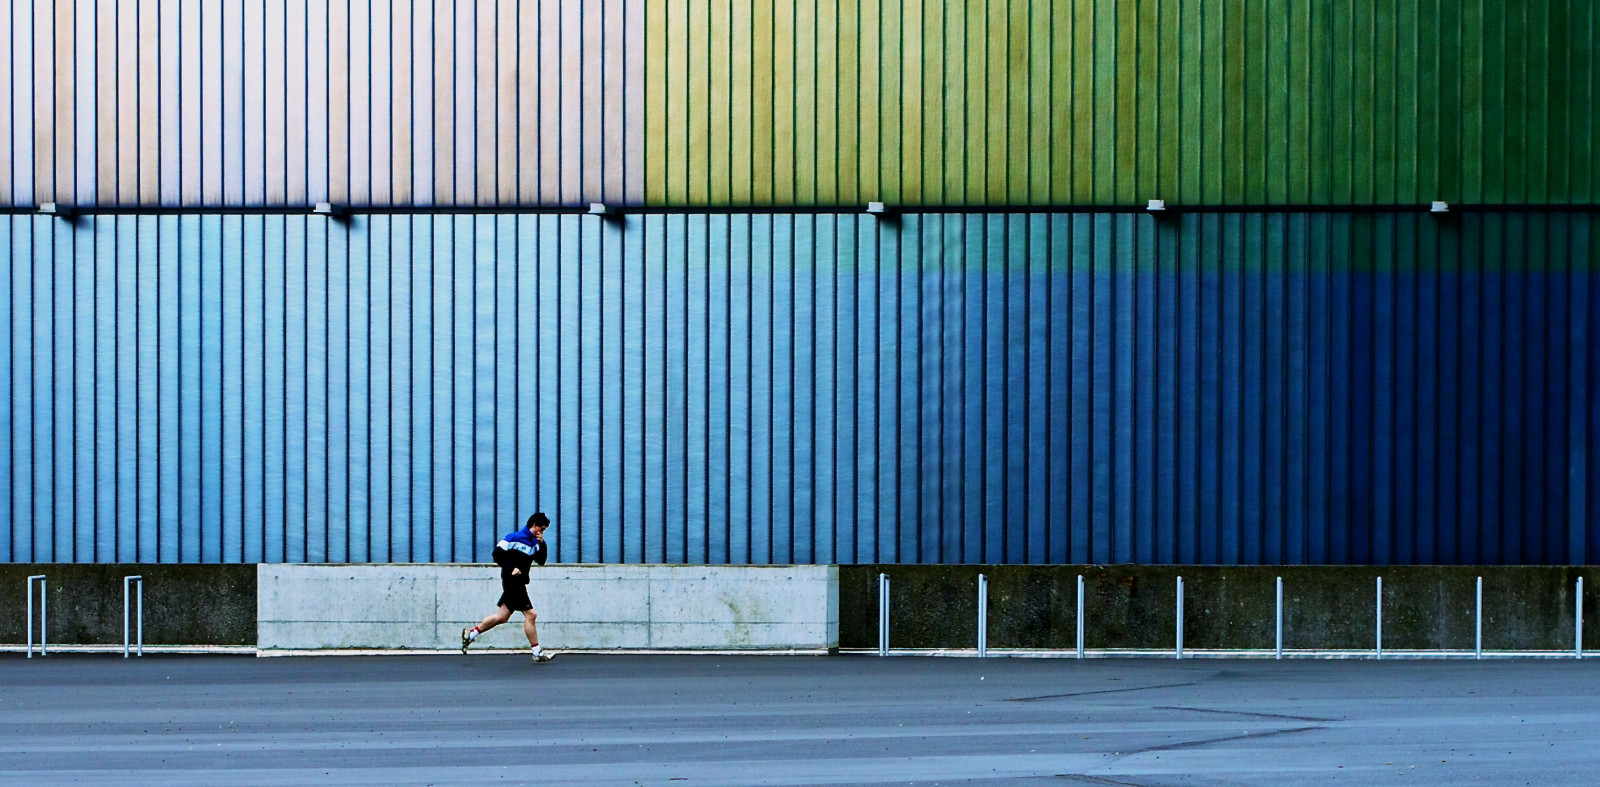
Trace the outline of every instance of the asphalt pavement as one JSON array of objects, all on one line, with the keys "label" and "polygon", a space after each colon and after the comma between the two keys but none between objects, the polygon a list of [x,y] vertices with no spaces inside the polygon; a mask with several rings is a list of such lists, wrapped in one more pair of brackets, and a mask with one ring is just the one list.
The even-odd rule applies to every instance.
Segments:
[{"label": "asphalt pavement", "polygon": [[1600,784],[1600,664],[1593,661],[1377,661],[941,658],[847,656],[565,655],[538,667],[521,655],[483,653],[466,656],[305,657],[52,655],[42,658],[0,655],[0,783],[303,784],[307,783],[746,784],[910,784],[1011,783],[1065,785],[1496,784]]}]

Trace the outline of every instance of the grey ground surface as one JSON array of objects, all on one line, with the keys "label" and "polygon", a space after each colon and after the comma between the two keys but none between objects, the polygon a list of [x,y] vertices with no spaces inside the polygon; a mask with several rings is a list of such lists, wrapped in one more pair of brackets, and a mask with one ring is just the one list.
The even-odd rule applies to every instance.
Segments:
[{"label": "grey ground surface", "polygon": [[1020,783],[1073,785],[1284,784],[1600,784],[1600,663],[1592,661],[1219,661],[820,657],[566,655],[536,668],[523,655],[272,658],[150,655],[141,660],[98,655],[0,656],[0,783],[71,782],[193,784],[249,783],[836,784]]}]

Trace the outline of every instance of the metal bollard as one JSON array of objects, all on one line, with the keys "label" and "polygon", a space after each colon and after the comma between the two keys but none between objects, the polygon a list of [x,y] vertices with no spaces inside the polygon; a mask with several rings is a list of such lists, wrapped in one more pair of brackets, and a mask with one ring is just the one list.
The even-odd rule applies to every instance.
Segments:
[{"label": "metal bollard", "polygon": [[39,653],[41,657],[47,655],[47,608],[46,575],[32,575],[27,578],[27,605],[28,609],[27,632],[27,658],[33,658],[33,614],[34,582],[37,581],[39,586],[39,598],[40,622],[39,626],[40,642]]},{"label": "metal bollard", "polygon": [[1376,580],[1376,602],[1375,600],[1376,619],[1375,657],[1381,661],[1382,655],[1382,585],[1383,581],[1380,575]]},{"label": "metal bollard", "polygon": [[133,575],[124,577],[124,658],[129,658],[130,622],[130,610],[129,606],[130,594],[130,585],[136,583],[138,587],[137,602],[137,629],[138,655],[142,658],[142,644],[143,638],[142,615],[143,579],[141,575]]},{"label": "metal bollard", "polygon": [[1276,578],[1276,594],[1275,659],[1281,660],[1283,656],[1283,581],[1281,576]]},{"label": "metal bollard", "polygon": [[887,656],[889,652],[889,578],[887,574],[880,572],[879,603],[879,657]]},{"label": "metal bollard", "polygon": [[1476,604],[1475,627],[1475,658],[1482,660],[1482,622],[1483,600],[1483,578],[1479,575],[1476,582]]},{"label": "metal bollard", "polygon": [[1176,582],[1176,630],[1175,659],[1182,659],[1183,655],[1184,591],[1183,577],[1178,576]]},{"label": "metal bollard", "polygon": [[986,657],[987,643],[987,627],[988,607],[987,580],[985,574],[978,574],[978,618],[977,655],[980,659]]},{"label": "metal bollard", "polygon": [[1084,659],[1085,633],[1085,627],[1084,616],[1085,612],[1084,579],[1083,575],[1077,575],[1077,605],[1076,628],[1076,655],[1079,660]]},{"label": "metal bollard", "polygon": [[1583,628],[1583,579],[1580,575],[1576,581],[1575,598],[1575,658],[1579,659],[1583,658],[1582,632]]}]

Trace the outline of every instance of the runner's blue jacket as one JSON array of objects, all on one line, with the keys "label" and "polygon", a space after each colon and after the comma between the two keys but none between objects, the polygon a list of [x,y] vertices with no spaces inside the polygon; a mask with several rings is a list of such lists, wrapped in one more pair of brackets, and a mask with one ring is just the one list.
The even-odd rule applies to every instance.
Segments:
[{"label": "runner's blue jacket", "polygon": [[534,562],[541,566],[545,565],[547,557],[547,544],[525,527],[507,534],[497,543],[493,553],[494,562],[502,567],[502,576],[509,578],[511,569],[522,568],[521,580],[526,585],[528,580],[528,570]]}]

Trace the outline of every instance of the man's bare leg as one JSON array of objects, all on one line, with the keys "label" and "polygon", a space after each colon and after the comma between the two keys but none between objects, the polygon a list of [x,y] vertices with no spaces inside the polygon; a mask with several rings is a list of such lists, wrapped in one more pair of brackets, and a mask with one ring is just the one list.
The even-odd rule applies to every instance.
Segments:
[{"label": "man's bare leg", "polygon": [[492,613],[483,619],[476,627],[480,633],[485,632],[497,626],[506,622],[510,619],[511,611],[505,606],[501,604],[496,612]]},{"label": "man's bare leg", "polygon": [[530,609],[523,613],[523,628],[530,644],[533,663],[538,664],[548,662],[553,658],[553,654],[543,652],[539,644],[536,623],[537,616],[534,610]]},{"label": "man's bare leg", "polygon": [[469,646],[478,636],[500,624],[508,621],[510,617],[510,610],[502,604],[497,611],[487,616],[475,626],[469,629],[463,629],[461,640],[461,650],[464,655]]},{"label": "man's bare leg", "polygon": [[539,644],[536,626],[536,620],[537,616],[535,611],[531,609],[523,612],[523,629],[531,647],[538,648]]}]

